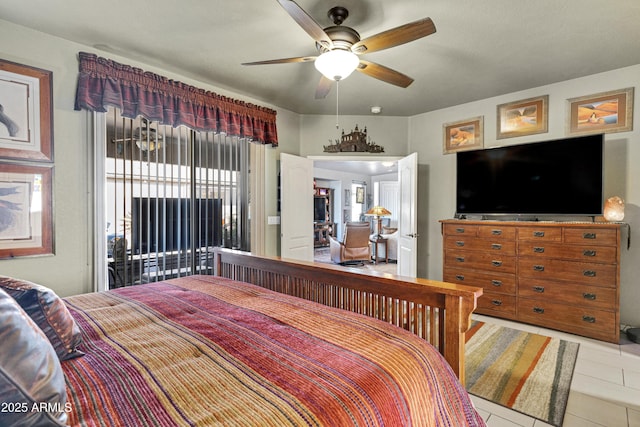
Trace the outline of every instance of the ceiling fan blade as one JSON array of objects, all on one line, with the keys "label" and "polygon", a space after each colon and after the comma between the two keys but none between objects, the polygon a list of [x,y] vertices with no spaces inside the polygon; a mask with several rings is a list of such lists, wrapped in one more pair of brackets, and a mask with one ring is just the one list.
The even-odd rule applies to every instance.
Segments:
[{"label": "ceiling fan blade", "polygon": [[409,86],[414,80],[411,78],[399,72],[384,66],[374,63],[368,61],[360,60],[359,66],[356,70],[369,76],[394,85],[405,88]]},{"label": "ceiling fan blade", "polygon": [[314,40],[327,49],[333,49],[333,42],[321,26],[298,5],[298,4],[291,0],[277,0],[280,4],[287,12]]},{"label": "ceiling fan blade", "polygon": [[331,89],[333,81],[332,80],[325,77],[326,76],[321,76],[321,78],[316,89],[315,95],[315,99],[322,99],[326,98]]},{"label": "ceiling fan blade", "polygon": [[436,32],[435,23],[429,18],[425,18],[377,34],[360,41],[354,44],[351,49],[354,53],[359,54],[374,52],[403,44],[427,36]]},{"label": "ceiling fan blade", "polygon": [[259,65],[278,64],[291,63],[312,62],[317,58],[314,56],[309,56],[307,57],[302,57],[286,58],[270,60],[251,62],[247,63],[243,63],[240,65]]}]

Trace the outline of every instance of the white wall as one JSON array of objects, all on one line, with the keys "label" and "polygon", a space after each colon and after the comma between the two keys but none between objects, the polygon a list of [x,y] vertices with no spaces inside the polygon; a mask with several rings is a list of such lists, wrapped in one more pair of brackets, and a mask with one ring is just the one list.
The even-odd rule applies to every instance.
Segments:
[{"label": "white wall", "polygon": [[[429,239],[422,247],[427,248],[419,253],[420,262],[428,264],[427,273],[429,278],[442,280],[442,244],[440,226],[437,220],[452,218],[455,210],[455,155],[442,155],[442,127],[443,123],[484,115],[484,133],[485,147],[490,147],[553,139],[565,137],[566,99],[629,87],[640,87],[640,65],[613,71],[457,106],[411,117],[409,121],[409,150],[418,152],[419,164],[428,166],[423,170],[428,171],[428,231],[420,230],[420,235]],[[640,233],[638,229],[640,224],[640,135],[640,108],[637,102],[634,114],[635,129],[630,132],[607,134],[605,138],[605,198],[619,194],[626,202],[625,221],[631,225],[631,248],[626,250],[626,241],[622,243],[621,292],[621,322],[627,324],[640,326],[640,287],[637,280],[640,275]],[[496,108],[498,104],[549,94],[549,133],[500,140],[496,140]],[[636,88],[636,97],[640,96]]]},{"label": "white wall", "polygon": [[[300,156],[309,156],[330,155],[338,158],[342,156],[365,155],[370,157],[383,156],[403,156],[407,155],[408,131],[409,118],[403,117],[375,116],[341,116],[339,120],[340,128],[336,130],[336,116],[305,115],[301,117]],[[366,126],[369,139],[384,148],[384,153],[325,153],[323,147],[340,138],[343,129],[347,135],[357,126],[362,131]]]}]

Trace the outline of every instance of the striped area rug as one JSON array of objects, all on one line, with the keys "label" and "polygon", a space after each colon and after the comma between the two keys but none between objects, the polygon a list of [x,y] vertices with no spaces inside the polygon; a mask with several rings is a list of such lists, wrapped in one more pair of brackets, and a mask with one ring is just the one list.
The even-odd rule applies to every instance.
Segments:
[{"label": "striped area rug", "polygon": [[541,420],[552,425],[561,426],[565,411],[579,344],[482,322],[473,322],[471,329],[467,332],[466,355],[466,387],[469,393]]}]

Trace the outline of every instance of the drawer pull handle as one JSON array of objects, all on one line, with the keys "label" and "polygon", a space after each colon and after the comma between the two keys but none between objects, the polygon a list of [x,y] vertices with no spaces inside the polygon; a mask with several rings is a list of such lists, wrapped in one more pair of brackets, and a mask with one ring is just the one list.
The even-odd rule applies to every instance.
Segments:
[{"label": "drawer pull handle", "polygon": [[591,300],[596,300],[596,294],[592,293],[583,293],[583,295],[584,299]]},{"label": "drawer pull handle", "polygon": [[596,233],[588,232],[587,233],[583,233],[583,238],[586,239],[592,239],[590,240],[596,239]]},{"label": "drawer pull handle", "polygon": [[502,305],[502,301],[500,300],[492,300],[492,304],[496,306],[500,306]]},{"label": "drawer pull handle", "polygon": [[497,287],[501,287],[503,283],[501,282],[503,281],[493,279],[491,282],[492,285]]},{"label": "drawer pull handle", "polygon": [[462,247],[466,244],[465,243],[464,241],[457,241],[455,242],[456,246],[461,247]]},{"label": "drawer pull handle", "polygon": [[540,293],[544,293],[545,288],[542,286],[534,286],[533,289],[535,292]]},{"label": "drawer pull handle", "polygon": [[464,233],[465,231],[465,229],[463,228],[456,228],[455,232],[456,231],[458,233]]},{"label": "drawer pull handle", "polygon": [[539,314],[543,314],[545,311],[545,309],[540,307],[534,307],[533,310],[533,312]]},{"label": "drawer pull handle", "polygon": [[543,253],[545,252],[545,248],[543,247],[534,247],[533,250],[534,253]]},{"label": "drawer pull handle", "polygon": [[464,275],[456,275],[456,279],[460,281],[464,281],[465,279]]},{"label": "drawer pull handle", "polygon": [[583,317],[582,315],[582,320],[588,323],[594,323],[596,322],[596,318],[592,316],[590,316],[584,315]]},{"label": "drawer pull handle", "polygon": [[492,264],[493,266],[498,267],[502,266],[503,262],[502,261],[494,260],[493,259]]},{"label": "drawer pull handle", "polygon": [[542,265],[534,265],[533,268],[533,270],[539,272],[543,272],[545,269],[546,268]]},{"label": "drawer pull handle", "polygon": [[495,243],[491,245],[491,248],[496,250],[500,250],[502,249],[502,245],[501,244],[497,244]]},{"label": "drawer pull handle", "polygon": [[591,257],[595,257],[596,255],[596,251],[594,250],[584,250],[583,253],[584,256]]},{"label": "drawer pull handle", "polygon": [[460,256],[458,256],[457,258],[456,256],[456,261],[459,262],[465,262],[465,258]]},{"label": "drawer pull handle", "polygon": [[596,271],[590,270],[585,270],[584,272],[583,270],[583,275],[587,277],[596,277]]},{"label": "drawer pull handle", "polygon": [[500,235],[502,234],[502,230],[496,229],[495,229],[491,231],[492,235]]},{"label": "drawer pull handle", "polygon": [[545,232],[543,231],[534,231],[533,234],[534,237],[543,237],[545,236]]}]

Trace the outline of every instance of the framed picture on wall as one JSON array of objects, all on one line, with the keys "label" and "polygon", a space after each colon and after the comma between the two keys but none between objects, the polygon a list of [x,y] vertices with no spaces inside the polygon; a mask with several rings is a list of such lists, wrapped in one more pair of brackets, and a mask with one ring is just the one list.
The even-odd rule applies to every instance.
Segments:
[{"label": "framed picture on wall", "polygon": [[567,135],[577,135],[597,133],[611,133],[629,131],[633,130],[633,109],[634,87],[622,89],[575,98],[567,99],[567,115],[569,119],[567,125]]},{"label": "framed picture on wall", "polygon": [[356,190],[356,203],[361,204],[365,203],[364,202],[364,187],[357,187]]},{"label": "framed picture on wall", "polygon": [[53,160],[52,97],[52,72],[6,61],[0,59],[0,157],[13,159],[49,162]]},{"label": "framed picture on wall", "polygon": [[53,254],[53,242],[52,189],[53,166],[42,166],[0,163],[0,259],[12,258],[24,256],[43,255]]},{"label": "framed picture on wall", "polygon": [[548,95],[532,98],[502,104],[497,106],[497,138],[499,139],[529,135],[548,132]]},{"label": "framed picture on wall", "polygon": [[479,116],[465,120],[458,121],[443,124],[443,153],[447,154],[459,151],[463,151],[483,148],[483,117]]}]

